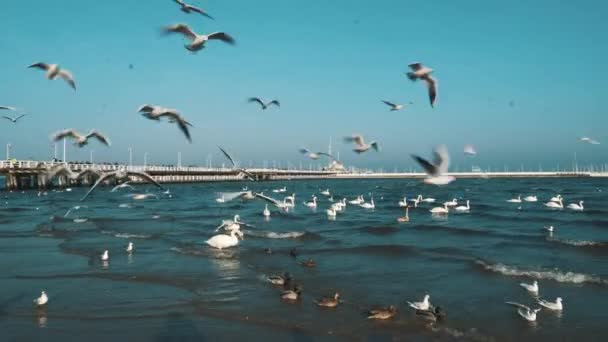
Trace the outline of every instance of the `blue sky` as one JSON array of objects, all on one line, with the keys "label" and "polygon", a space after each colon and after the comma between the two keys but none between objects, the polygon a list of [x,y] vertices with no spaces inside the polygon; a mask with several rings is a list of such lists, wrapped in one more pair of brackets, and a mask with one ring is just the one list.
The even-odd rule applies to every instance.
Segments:
[{"label": "blue sky", "polygon": [[[172,0],[78,1],[72,0],[4,1],[0,5],[0,75],[0,104],[22,108],[31,115],[16,125],[0,121],[0,144],[12,143],[14,157],[44,159],[51,155],[50,133],[68,126],[82,130],[96,128],[110,136],[113,144],[110,149],[95,143],[83,149],[68,148],[69,160],[87,160],[93,148],[96,160],[127,161],[129,145],[134,149],[134,163],[141,163],[145,151],[152,162],[175,163],[177,150],[182,152],[183,164],[204,164],[211,153],[215,162],[222,160],[215,146],[222,145],[246,165],[251,161],[273,160],[309,165],[297,148],[326,149],[330,135],[346,164],[366,167],[413,168],[410,152],[429,156],[433,145],[444,142],[452,152],[453,166],[469,167],[472,162],[461,155],[464,143],[473,143],[480,153],[473,163],[500,169],[505,163],[513,169],[523,163],[529,168],[571,165],[575,151],[581,164],[608,162],[608,118],[601,100],[605,97],[604,79],[608,76],[608,47],[604,42],[608,27],[604,18],[608,5],[601,1],[554,2],[549,0],[497,2],[481,1],[388,1],[321,0],[299,1],[272,0],[250,1],[213,0],[192,2],[206,9],[216,20],[182,13]],[[195,56],[183,48],[185,41],[179,36],[161,37],[160,27],[175,23],[186,23],[201,33],[223,30],[237,39],[235,47],[214,41]],[[135,112],[145,102],[179,109],[193,124],[191,145],[173,125],[145,120]],[[430,109],[424,85],[410,82],[404,75],[408,62],[419,61],[433,68],[440,85],[437,108]],[[75,93],[62,80],[47,81],[41,72],[24,68],[37,61],[57,63],[73,72],[78,89]],[[357,132],[381,143],[382,153],[353,154],[340,137]],[[281,100],[282,108],[263,111],[245,101],[250,96]],[[388,112],[381,99],[415,104],[402,112]],[[603,142],[595,146],[576,142],[584,134]]]}]

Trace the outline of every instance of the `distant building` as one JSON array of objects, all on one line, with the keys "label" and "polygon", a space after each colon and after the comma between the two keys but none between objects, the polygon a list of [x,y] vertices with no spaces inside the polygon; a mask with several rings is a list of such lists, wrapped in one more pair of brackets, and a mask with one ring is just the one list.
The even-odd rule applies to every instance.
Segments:
[{"label": "distant building", "polygon": [[482,172],[481,168],[478,166],[472,166],[472,170],[470,171],[475,172]]},{"label": "distant building", "polygon": [[324,171],[343,172],[346,172],[346,169],[342,163],[336,160],[332,160],[328,166],[323,168]]}]

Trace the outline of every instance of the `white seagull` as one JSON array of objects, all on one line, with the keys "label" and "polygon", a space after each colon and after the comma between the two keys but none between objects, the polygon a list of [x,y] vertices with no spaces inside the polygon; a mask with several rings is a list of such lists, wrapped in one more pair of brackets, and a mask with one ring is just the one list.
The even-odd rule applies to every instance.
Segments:
[{"label": "white seagull", "polygon": [[573,203],[570,204],[566,207],[572,210],[579,211],[583,211],[584,209],[583,205],[584,201],[579,201],[579,204]]},{"label": "white seagull", "polygon": [[130,254],[134,251],[134,246],[133,242],[129,242],[127,247],[126,247],[125,251]]},{"label": "white seagull", "polygon": [[65,129],[57,132],[52,135],[51,139],[56,142],[65,138],[69,138],[74,140],[77,147],[82,147],[88,144],[89,138],[95,138],[99,141],[107,146],[111,146],[110,140],[106,136],[99,132],[94,129],[89,131],[86,135],[80,133],[74,129]]},{"label": "white seagull", "polygon": [[34,303],[38,306],[42,306],[48,303],[48,297],[45,291],[41,291],[41,293],[39,297],[33,300]]},{"label": "white seagull", "polygon": [[520,286],[524,287],[526,290],[532,293],[536,294],[540,291],[539,290],[538,282],[535,280],[532,284],[522,283],[520,283]]},{"label": "white seagull", "polygon": [[410,80],[415,81],[419,79],[424,80],[427,84],[430,104],[433,108],[437,97],[437,84],[437,80],[432,77],[431,74],[433,71],[433,69],[424,66],[420,63],[416,62],[409,65],[409,66],[412,71],[407,73],[406,74]]},{"label": "white seagull", "polygon": [[[17,123],[18,120],[27,115],[28,114],[22,114],[20,115],[15,117],[3,116],[2,117],[12,122],[13,123]],[[0,108],[2,108],[1,106]]]},{"label": "white seagull", "polygon": [[212,17],[200,8],[186,3],[181,0],[175,0],[173,1],[180,5],[181,12],[182,11],[188,14],[189,14],[193,12],[198,13],[210,19],[214,20],[214,18]]},{"label": "white seagull", "polygon": [[369,143],[370,144],[365,143],[364,139],[361,135],[355,134],[354,135],[347,137],[344,138],[344,141],[348,143],[354,143],[356,147],[352,150],[359,154],[360,154],[367,151],[372,147],[375,151],[379,151],[379,146],[377,142],[373,141]]},{"label": "white seagull", "polygon": [[108,261],[109,259],[109,251],[107,250],[106,249],[100,257],[101,260],[104,261]]},{"label": "white seagull", "polygon": [[548,309],[556,311],[562,311],[563,309],[562,297],[557,297],[555,301],[556,302],[551,302],[544,300],[538,300],[538,304]]},{"label": "white seagull", "polygon": [[153,105],[144,104],[137,110],[145,117],[152,120],[159,121],[163,117],[167,117],[170,123],[176,123],[189,142],[191,143],[191,136],[188,127],[193,125],[190,123],[176,110]]},{"label": "white seagull", "polygon": [[515,306],[518,308],[517,311],[520,316],[526,320],[530,322],[532,322],[536,321],[537,312],[538,312],[542,309],[540,308],[534,309],[530,309],[530,308],[522,304],[514,302],[504,302],[507,304]]},{"label": "white seagull", "polygon": [[434,155],[435,159],[433,163],[430,162],[416,155],[412,155],[412,158],[418,162],[425,170],[428,176],[424,179],[424,183],[436,185],[446,185],[455,180],[455,177],[446,175],[449,165],[449,155],[447,149],[443,144],[434,149]]},{"label": "white seagull", "polygon": [[[380,100],[388,106],[390,107],[390,111],[398,111],[404,108],[404,105],[400,104],[396,104],[385,100]],[[408,104],[413,104],[413,102],[409,102]]]},{"label": "white seagull", "polygon": [[427,294],[426,294],[421,302],[407,302],[409,306],[417,310],[429,310],[429,309],[431,306],[429,299],[430,301],[430,296]]},{"label": "white seagull", "polygon": [[585,142],[589,144],[595,145],[599,145],[600,143],[600,142],[588,137],[581,137],[579,140],[583,142]]},{"label": "white seagull", "polygon": [[101,184],[105,181],[114,178],[120,181],[129,179],[129,177],[135,177],[143,179],[155,185],[162,190],[166,190],[158,182],[154,180],[151,176],[144,172],[130,171],[123,167],[122,167],[115,171],[102,174],[100,176],[93,186],[89,190],[80,200],[83,201]]},{"label": "white seagull", "polygon": [[335,159],[332,155],[324,152],[313,152],[306,148],[303,148],[299,149],[299,152],[303,154],[307,157],[311,159],[316,160],[320,158],[322,156],[326,156],[331,159]]},{"label": "white seagull", "polygon": [[54,80],[58,77],[63,79],[76,91],[76,87],[75,82],[72,75],[69,71],[65,69],[61,69],[58,64],[48,64],[40,62],[28,66],[28,68],[37,68],[46,71],[46,77],[50,80]]},{"label": "white seagull", "polygon": [[262,110],[265,110],[272,105],[276,105],[274,106],[280,107],[280,102],[277,100],[273,100],[265,103],[263,100],[258,97],[252,97],[248,99],[248,102],[253,102],[257,103],[261,106]]},{"label": "white seagull", "polygon": [[204,35],[195,33],[188,25],[184,24],[176,24],[165,27],[163,30],[164,34],[180,33],[190,40],[192,42],[184,47],[191,52],[196,52],[204,48],[207,41],[212,40],[219,40],[229,44],[234,45],[235,43],[234,39],[229,35],[223,32],[214,32],[208,35]]}]

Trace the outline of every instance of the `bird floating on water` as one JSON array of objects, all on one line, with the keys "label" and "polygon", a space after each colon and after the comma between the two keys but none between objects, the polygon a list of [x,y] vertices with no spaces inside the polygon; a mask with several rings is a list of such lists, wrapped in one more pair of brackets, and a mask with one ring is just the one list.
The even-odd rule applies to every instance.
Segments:
[{"label": "bird floating on water", "polygon": [[524,201],[529,202],[537,202],[538,200],[537,196],[535,196],[529,195],[531,196],[526,196],[524,199]]},{"label": "bird floating on water", "polygon": [[583,205],[584,201],[579,201],[579,203],[578,204],[574,203],[569,204],[567,207],[569,209],[577,211],[583,211],[584,209]]},{"label": "bird floating on water", "polygon": [[406,206],[405,209],[405,216],[397,218],[397,221],[403,223],[408,222],[410,221],[409,214],[409,207]]},{"label": "bird floating on water", "polygon": [[190,143],[192,142],[191,137],[188,126],[192,126],[192,124],[190,123],[176,110],[153,105],[143,104],[138,110],[143,116],[151,120],[160,121],[160,118],[164,117],[168,118],[170,123],[176,123],[178,127],[182,132]]},{"label": "bird floating on water", "polygon": [[520,286],[524,287],[526,290],[534,294],[536,294],[539,292],[539,288],[538,283],[535,279],[532,284],[522,283],[520,283]]},{"label": "bird floating on water", "polygon": [[133,242],[129,242],[127,247],[126,247],[125,251],[130,254],[133,253],[134,249],[134,245]]},{"label": "bird floating on water", "polygon": [[189,4],[188,4],[181,0],[175,0],[173,1],[180,5],[180,10],[184,12],[185,13],[189,14],[193,12],[198,13],[210,19],[214,20],[215,19],[200,8]]},{"label": "bird floating on water", "polygon": [[323,307],[330,307],[332,308],[338,306],[339,302],[340,294],[336,291],[333,297],[322,297],[312,301],[317,305]]},{"label": "bird floating on water", "polygon": [[284,291],[281,293],[281,297],[283,300],[290,301],[294,301],[298,300],[301,294],[302,288],[298,285],[297,284],[293,290],[288,290]]},{"label": "bird floating on water", "polygon": [[548,202],[544,204],[547,207],[555,209],[563,209],[563,202],[561,198],[559,198],[559,200],[557,202],[553,201]]},{"label": "bird floating on water", "polygon": [[184,24],[173,24],[162,29],[165,34],[180,33],[188,39],[190,40],[190,44],[185,45],[186,49],[194,53],[204,48],[207,41],[212,40],[219,40],[231,45],[235,45],[235,40],[229,35],[223,32],[214,32],[208,35],[198,34],[191,29],[188,25]]},{"label": "bird floating on water", "polygon": [[409,306],[417,310],[428,310],[430,307],[431,306],[430,301],[430,295],[426,294],[421,302],[407,302]]},{"label": "bird floating on water", "polygon": [[38,306],[42,306],[48,303],[48,297],[45,291],[41,291],[41,293],[39,297],[33,300],[34,303]]},{"label": "bird floating on water", "polygon": [[457,211],[458,212],[466,212],[470,211],[470,200],[467,200],[466,202],[466,206],[458,206],[453,209]]},{"label": "bird floating on water", "polygon": [[243,233],[239,230],[232,230],[229,235],[225,234],[219,234],[212,237],[205,242],[210,246],[217,249],[222,249],[232,247],[238,245],[238,236],[243,240]]},{"label": "bird floating on water", "polygon": [[358,134],[354,134],[354,135],[348,137],[344,137],[344,141],[347,143],[354,143],[356,147],[352,150],[359,154],[363,153],[367,151],[372,147],[375,151],[379,151],[379,146],[377,142],[373,141],[369,143],[370,144],[365,143],[363,136],[362,136]]},{"label": "bird floating on water", "polygon": [[422,318],[428,321],[435,322],[444,318],[445,318],[445,313],[441,307],[439,306],[435,306],[437,307],[430,306],[429,309],[425,310],[416,310],[415,313],[417,317]]},{"label": "bird floating on water", "polygon": [[111,146],[110,140],[106,136],[94,129],[90,130],[86,135],[80,133],[74,129],[65,129],[57,132],[52,135],[52,140],[56,142],[65,138],[73,139],[75,142],[75,146],[82,147],[88,144],[90,138],[95,138],[102,143],[107,146]]},{"label": "bird floating on water", "polygon": [[434,161],[432,163],[416,155],[412,155],[412,158],[418,162],[424,169],[428,176],[424,179],[424,183],[436,185],[446,185],[454,181],[455,177],[447,175],[450,160],[447,148],[443,145],[437,146],[434,151]]},{"label": "bird floating on water", "polygon": [[438,90],[437,80],[431,76],[433,69],[426,67],[420,63],[416,62],[409,65],[411,72],[407,72],[406,74],[410,80],[415,81],[419,79],[424,80],[427,84],[429,98],[431,107],[433,107],[436,101]]},{"label": "bird floating on water", "polygon": [[507,200],[507,202],[512,203],[522,203],[521,195],[517,195],[519,196],[516,198],[511,199]]},{"label": "bird floating on water", "polygon": [[265,103],[263,100],[258,97],[252,97],[248,99],[248,102],[253,102],[258,103],[261,107],[262,110],[266,110],[268,108],[272,105],[274,105],[278,107],[280,107],[280,102],[277,100],[273,100]]},{"label": "bird floating on water", "polygon": [[548,309],[556,311],[562,311],[563,309],[562,297],[557,297],[555,301],[556,302],[551,302],[544,300],[538,300],[538,304]]},{"label": "bird floating on water", "polygon": [[517,312],[521,317],[530,322],[535,322],[537,317],[537,313],[542,310],[540,309],[542,308],[532,309],[525,305],[519,303],[513,302],[506,302],[506,304],[512,305],[518,307]]},{"label": "bird floating on water", "polygon": [[72,75],[68,70],[60,68],[58,64],[50,64],[39,62],[28,66],[28,68],[37,68],[46,71],[46,78],[50,80],[54,80],[59,77],[63,79],[76,91],[76,85]]},{"label": "bird floating on water", "polygon": [[109,259],[109,251],[107,250],[106,249],[100,257],[101,260],[104,261],[108,261]]},{"label": "bird floating on water", "polygon": [[368,312],[368,319],[377,319],[384,320],[389,319],[395,316],[397,312],[397,308],[393,305],[388,306],[387,308],[373,309]]}]

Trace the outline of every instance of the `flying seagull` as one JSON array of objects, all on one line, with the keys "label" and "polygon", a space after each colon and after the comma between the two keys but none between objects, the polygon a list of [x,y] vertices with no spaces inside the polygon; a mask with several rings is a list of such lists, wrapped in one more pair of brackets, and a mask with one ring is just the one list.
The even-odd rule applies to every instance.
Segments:
[{"label": "flying seagull", "polygon": [[[398,111],[404,108],[404,105],[400,104],[396,104],[385,100],[380,100],[384,103],[390,107],[390,111]],[[413,104],[413,102],[409,102],[408,104]]]},{"label": "flying seagull", "polygon": [[192,43],[185,45],[186,49],[192,52],[197,52],[205,47],[205,43],[209,40],[220,40],[224,42],[229,44],[234,45],[235,43],[234,39],[229,35],[223,32],[215,32],[208,35],[200,35],[194,32],[188,25],[184,24],[173,24],[175,25],[168,26],[163,29],[165,34],[180,33],[190,40]]},{"label": "flying seagull", "polygon": [[468,144],[464,146],[464,154],[467,155],[473,156],[477,154],[477,151],[476,151],[474,146],[470,144]]},{"label": "flying seagull", "polygon": [[326,156],[331,159],[334,160],[335,158],[330,154],[322,152],[313,152],[309,150],[306,148],[303,148],[299,149],[299,152],[303,154],[307,157],[311,159],[316,160],[320,158],[322,156]]},{"label": "flying seagull", "polygon": [[58,141],[65,138],[69,138],[75,140],[75,146],[82,147],[88,144],[89,138],[93,137],[95,138],[107,146],[111,146],[110,140],[104,135],[94,129],[89,131],[89,133],[85,135],[78,132],[74,129],[64,129],[66,130],[59,131],[53,134],[52,139],[54,141]]},{"label": "flying seagull", "polygon": [[102,174],[92,187],[89,190],[81,199],[82,202],[101,184],[105,181],[113,178],[119,181],[129,181],[129,177],[135,177],[140,178],[152,183],[158,187],[162,190],[164,190],[164,188],[148,174],[144,172],[140,172],[128,170],[124,167],[122,167],[115,171]]},{"label": "flying seagull", "polygon": [[255,181],[254,175],[250,172],[243,168],[238,168],[235,161],[229,153],[225,151],[222,147],[218,146],[218,147],[224,155],[230,162],[232,164],[233,168],[234,169],[238,170],[242,174],[248,179],[252,181]]},{"label": "flying seagull", "polygon": [[433,163],[430,162],[416,155],[412,155],[412,158],[416,160],[424,169],[428,176],[425,178],[424,182],[428,184],[439,185],[446,185],[455,180],[455,177],[447,175],[449,164],[449,157],[447,149],[444,145],[440,145],[434,149],[434,155],[435,159]]},{"label": "flying seagull", "polygon": [[14,123],[18,123],[16,122],[27,114],[22,114],[20,115],[15,117],[3,116],[2,117],[8,120],[9,120]]},{"label": "flying seagull", "polygon": [[63,79],[76,91],[76,87],[75,82],[72,75],[69,71],[65,69],[61,69],[58,64],[48,64],[40,62],[28,66],[28,68],[37,68],[46,71],[46,77],[50,80],[54,80],[58,77]]},{"label": "flying seagull", "polygon": [[600,143],[600,142],[588,137],[581,137],[579,140],[583,142],[585,142],[589,144],[595,145],[599,145]]},{"label": "flying seagull", "polygon": [[252,97],[248,99],[248,102],[255,102],[261,105],[262,110],[266,110],[269,106],[274,105],[275,105],[278,107],[280,107],[280,102],[277,100],[273,100],[266,103],[263,102],[260,98],[256,97]]},{"label": "flying seagull", "polygon": [[367,151],[371,148],[372,148],[377,151],[379,150],[379,146],[377,142],[373,141],[368,144],[365,143],[364,138],[360,135],[355,134],[355,135],[350,136],[344,138],[344,141],[348,143],[354,143],[356,147],[352,150],[359,154]]},{"label": "flying seagull", "polygon": [[167,117],[171,123],[175,122],[191,144],[192,141],[188,126],[193,126],[181,116],[177,110],[173,109],[166,108],[158,106],[145,104],[141,106],[138,110],[138,112],[141,112],[143,116],[151,120],[160,121],[160,117]]},{"label": "flying seagull", "polygon": [[409,65],[413,72],[409,72],[406,74],[410,80],[415,81],[419,79],[424,80],[427,84],[429,95],[430,103],[431,107],[434,107],[437,95],[437,80],[430,75],[433,71],[433,69],[424,66],[420,63],[416,62]]},{"label": "flying seagull", "polygon": [[200,8],[186,3],[181,0],[175,0],[173,1],[181,6],[181,11],[185,12],[185,13],[189,14],[192,12],[198,13],[210,19],[214,20],[214,18],[212,17]]}]

